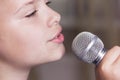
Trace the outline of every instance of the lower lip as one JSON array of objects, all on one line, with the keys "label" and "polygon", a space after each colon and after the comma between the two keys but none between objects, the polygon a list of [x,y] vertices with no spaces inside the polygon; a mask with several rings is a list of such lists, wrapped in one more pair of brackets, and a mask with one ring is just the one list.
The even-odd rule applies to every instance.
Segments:
[{"label": "lower lip", "polygon": [[64,36],[61,32],[58,37],[52,40],[52,42],[59,43],[63,43],[64,41]]}]

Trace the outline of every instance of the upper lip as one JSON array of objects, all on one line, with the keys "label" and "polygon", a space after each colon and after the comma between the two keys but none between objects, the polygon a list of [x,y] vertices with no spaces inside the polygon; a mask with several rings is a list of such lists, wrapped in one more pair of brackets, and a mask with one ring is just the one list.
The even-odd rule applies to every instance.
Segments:
[{"label": "upper lip", "polygon": [[57,37],[59,36],[62,31],[62,28],[60,28],[60,30],[59,28],[57,32],[56,30],[56,33],[54,35],[49,41],[51,41]]}]

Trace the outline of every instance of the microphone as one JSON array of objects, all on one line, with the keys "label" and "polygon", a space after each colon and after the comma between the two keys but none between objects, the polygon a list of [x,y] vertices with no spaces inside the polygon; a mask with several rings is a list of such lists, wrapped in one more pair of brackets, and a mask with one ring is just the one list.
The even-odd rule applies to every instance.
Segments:
[{"label": "microphone", "polygon": [[104,56],[106,52],[104,46],[104,45],[101,39],[99,38],[95,35],[89,32],[82,32],[78,34],[73,41],[72,45],[72,49],[75,53],[76,56],[81,60],[87,63],[92,63],[96,65],[98,65]]}]

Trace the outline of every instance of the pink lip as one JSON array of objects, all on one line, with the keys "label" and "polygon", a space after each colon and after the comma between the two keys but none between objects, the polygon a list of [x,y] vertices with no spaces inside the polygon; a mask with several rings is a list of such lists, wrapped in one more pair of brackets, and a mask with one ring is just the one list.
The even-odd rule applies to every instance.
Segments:
[{"label": "pink lip", "polygon": [[64,35],[61,33],[59,33],[56,37],[52,39],[53,42],[58,43],[62,43],[64,40]]},{"label": "pink lip", "polygon": [[55,35],[56,36],[49,41],[51,41],[55,43],[63,43],[64,41],[64,35],[61,33],[62,29]]}]

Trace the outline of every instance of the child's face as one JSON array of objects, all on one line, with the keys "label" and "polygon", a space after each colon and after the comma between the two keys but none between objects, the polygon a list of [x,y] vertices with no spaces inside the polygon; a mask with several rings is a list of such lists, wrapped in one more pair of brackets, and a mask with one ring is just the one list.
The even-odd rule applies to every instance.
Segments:
[{"label": "child's face", "polygon": [[63,46],[64,37],[61,33],[62,28],[61,27],[59,24],[60,19],[60,15],[48,7],[47,4],[48,1],[44,0],[2,0],[0,3],[0,59],[13,64],[23,66],[23,65],[32,66],[38,64],[57,60],[61,58],[64,52],[64,44]]}]

